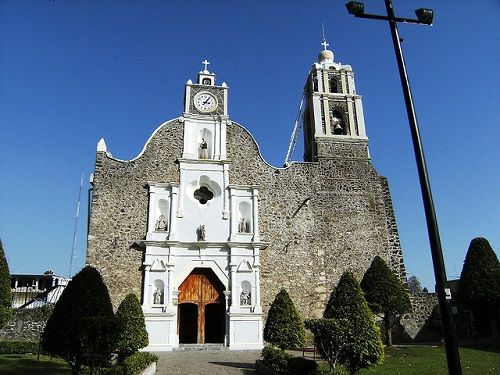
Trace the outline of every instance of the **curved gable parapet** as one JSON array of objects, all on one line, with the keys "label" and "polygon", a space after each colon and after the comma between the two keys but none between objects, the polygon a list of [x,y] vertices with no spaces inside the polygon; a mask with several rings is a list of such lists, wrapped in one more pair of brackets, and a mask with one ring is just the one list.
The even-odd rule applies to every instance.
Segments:
[{"label": "curved gable parapet", "polygon": [[106,156],[110,159],[114,161],[126,163],[135,161],[141,158],[147,151],[150,147],[152,143],[154,143],[155,138],[160,137],[163,129],[168,128],[168,125],[174,124],[178,124],[182,132],[182,125],[179,120],[181,118],[175,118],[164,122],[157,127],[145,143],[142,149],[138,155],[133,158],[128,160],[124,159],[117,158],[112,155],[110,151],[101,149],[103,143],[105,148],[105,144],[103,138],[99,142],[97,150],[98,152],[102,151],[106,152]]},{"label": "curved gable parapet", "polygon": [[251,155],[256,158],[267,166],[276,169],[282,169],[272,165],[268,162],[267,162],[263,156],[259,146],[256,140],[250,131],[245,127],[239,123],[231,121],[228,127],[228,156],[231,160],[238,154],[242,154],[242,152],[238,153],[236,152],[237,150],[242,151],[249,156]]}]

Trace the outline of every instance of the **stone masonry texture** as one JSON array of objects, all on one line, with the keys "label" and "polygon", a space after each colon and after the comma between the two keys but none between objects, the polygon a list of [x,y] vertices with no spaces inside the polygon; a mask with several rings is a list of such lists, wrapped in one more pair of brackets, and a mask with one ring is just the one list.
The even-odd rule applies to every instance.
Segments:
[{"label": "stone masonry texture", "polygon": [[[368,156],[368,143],[363,140],[322,140],[317,142],[318,162],[293,163],[287,168],[273,168],[262,159],[256,143],[247,130],[233,122],[227,126],[227,151],[230,162],[229,171],[230,184],[255,185],[259,188],[259,207],[261,239],[270,245],[261,251],[261,301],[265,314],[280,288],[286,288],[303,318],[321,317],[329,296],[344,270],[354,271],[360,281],[375,255],[380,255],[402,280],[406,282],[406,273],[387,180],[376,172]],[[142,284],[142,252],[133,246],[134,241],[143,239],[147,231],[148,182],[179,182],[179,170],[176,160],[181,157],[183,144],[183,124],[176,119],[163,124],[153,135],[141,156],[131,161],[117,161],[104,152],[97,152],[94,178],[87,255],[87,263],[94,266],[100,271],[109,290],[115,309],[129,291],[141,296]]]}]

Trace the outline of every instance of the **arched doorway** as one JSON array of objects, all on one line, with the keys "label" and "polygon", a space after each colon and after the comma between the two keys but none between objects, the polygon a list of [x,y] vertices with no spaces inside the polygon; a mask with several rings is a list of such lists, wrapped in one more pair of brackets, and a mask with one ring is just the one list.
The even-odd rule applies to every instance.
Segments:
[{"label": "arched doorway", "polygon": [[179,287],[178,308],[178,331],[180,343],[223,343],[225,332],[225,309],[224,286],[211,269],[207,268],[195,268],[186,278]]}]

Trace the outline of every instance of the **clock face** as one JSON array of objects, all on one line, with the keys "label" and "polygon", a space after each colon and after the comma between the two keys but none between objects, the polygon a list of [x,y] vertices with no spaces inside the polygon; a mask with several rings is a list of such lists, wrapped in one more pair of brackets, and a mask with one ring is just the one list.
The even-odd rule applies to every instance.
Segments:
[{"label": "clock face", "polygon": [[212,93],[206,92],[200,92],[194,96],[194,106],[201,112],[203,112],[208,113],[213,111],[217,108],[218,104],[216,97],[211,94]]}]

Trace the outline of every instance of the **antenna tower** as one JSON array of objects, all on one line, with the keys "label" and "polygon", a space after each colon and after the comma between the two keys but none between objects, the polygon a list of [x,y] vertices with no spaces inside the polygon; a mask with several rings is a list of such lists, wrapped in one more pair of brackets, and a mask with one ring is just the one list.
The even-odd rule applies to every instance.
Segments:
[{"label": "antenna tower", "polygon": [[76,249],[77,231],[79,215],[81,198],[81,194],[83,182],[83,175],[82,173],[80,184],[78,197],[76,213],[74,230],[73,237],[73,241],[71,255],[69,273],[68,277],[70,277],[71,279],[73,268],[73,260],[76,259]]}]

